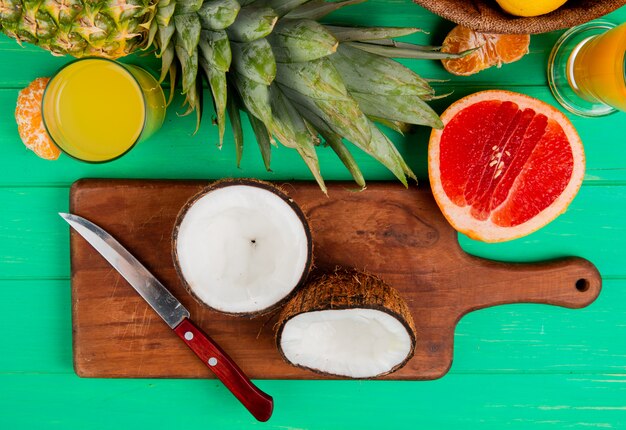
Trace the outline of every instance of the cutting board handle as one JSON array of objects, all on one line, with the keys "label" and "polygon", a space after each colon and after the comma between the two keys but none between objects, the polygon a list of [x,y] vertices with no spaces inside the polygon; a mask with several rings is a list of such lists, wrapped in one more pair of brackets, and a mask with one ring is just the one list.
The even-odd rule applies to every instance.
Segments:
[{"label": "cutting board handle", "polygon": [[590,262],[582,258],[572,257],[538,263],[504,263],[468,256],[473,259],[476,269],[472,276],[477,276],[485,282],[472,282],[472,286],[465,291],[469,300],[463,301],[470,306],[464,313],[479,309],[503,304],[520,303],[534,303],[554,305],[570,308],[582,308],[592,303],[599,295],[602,283],[600,274],[595,266]]}]

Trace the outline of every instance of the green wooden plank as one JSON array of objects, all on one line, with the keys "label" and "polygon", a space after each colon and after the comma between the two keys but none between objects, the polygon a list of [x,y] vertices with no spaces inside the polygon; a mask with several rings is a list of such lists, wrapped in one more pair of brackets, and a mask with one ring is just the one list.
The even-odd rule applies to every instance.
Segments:
[{"label": "green wooden plank", "polygon": [[596,301],[587,308],[573,309],[542,305],[518,304],[490,308],[470,313],[461,320],[455,332],[454,360],[450,373],[560,373],[564,374],[583,373],[626,373],[626,280],[604,280],[602,292]]},{"label": "green wooden plank", "polygon": [[[381,26],[397,26],[418,27],[427,32],[405,37],[401,40],[429,45],[440,45],[448,32],[453,28],[454,24],[443,20],[408,0],[390,2],[386,0],[370,0],[362,4],[343,9],[328,17],[327,22],[338,24]],[[530,51],[522,60],[514,64],[504,65],[501,69],[493,68],[469,77],[457,77],[446,72],[438,61],[412,60],[402,62],[426,77],[434,79],[448,79],[459,84],[496,83],[502,85],[543,85],[547,83],[545,69],[550,49],[563,31],[558,31],[539,35],[532,35]],[[36,77],[49,75],[72,59],[67,57],[54,57],[47,52],[31,45],[25,44],[21,48],[14,40],[0,34],[0,87],[21,88]],[[140,53],[132,60],[155,67],[159,64],[152,56]],[[606,17],[612,21],[619,22],[626,20],[626,9],[622,8]]]},{"label": "green wooden plank", "polygon": [[[602,186],[584,185],[578,195],[565,213],[550,224],[537,232],[523,238],[499,244],[489,244],[473,241],[462,235],[460,239],[461,244],[469,253],[496,260],[517,261],[536,261],[573,255],[586,258],[595,263],[604,277],[622,277],[626,275],[623,256],[614,250],[621,249],[626,239],[626,227],[623,222],[624,205],[626,201],[626,186]],[[46,188],[0,188],[0,200],[4,206],[4,211],[0,212],[0,279],[49,278],[67,277],[69,273],[68,227],[56,214],[68,208],[68,188]],[[598,208],[603,208],[602,214],[598,214]]]},{"label": "green wooden plank", "polygon": [[[611,280],[605,283],[603,291],[598,300],[587,309],[575,310],[538,305],[513,305],[496,307],[471,313],[462,319],[455,333],[454,361],[450,374],[510,373],[515,374],[544,373],[626,373],[626,306],[626,280]],[[72,374],[71,313],[70,282],[66,280],[23,280],[19,281],[0,281],[0,289],[7,312],[3,313],[0,321],[3,327],[11,327],[20,315],[19,330],[6,330],[3,338],[4,346],[11,354],[0,354],[0,374],[15,373],[61,373]]]},{"label": "green wooden plank", "polygon": [[[303,179],[312,180],[312,176],[296,151],[285,147],[272,148],[272,172],[266,172],[248,120],[243,121],[245,139],[244,152],[241,168],[237,168],[235,150],[232,134],[228,129],[222,151],[217,148],[218,139],[217,127],[210,123],[212,108],[207,104],[206,111],[207,117],[197,134],[193,135],[195,120],[194,116],[179,117],[181,109],[177,109],[182,99],[178,98],[170,109],[163,128],[151,139],[138,145],[127,155],[113,162],[97,165],[82,163],[64,155],[57,161],[42,160],[24,147],[19,138],[14,118],[14,113],[17,90],[0,90],[0,116],[7,120],[0,122],[0,148],[4,149],[0,161],[0,186],[23,185],[69,185],[77,179],[86,177],[139,178],[197,178],[254,177],[272,180]],[[605,117],[592,119],[568,115],[577,129],[586,148],[587,164],[586,182],[626,181],[626,145],[621,144],[620,138],[611,136],[612,132],[621,128],[624,118],[623,112]],[[387,132],[420,179],[427,179],[427,143],[431,129],[417,126],[414,132],[403,137],[392,131]],[[320,147],[318,151],[323,176],[329,180],[351,180],[351,176],[330,148]],[[367,180],[394,180],[393,175],[371,157],[351,145],[349,145]],[[466,95],[488,88],[483,86],[454,88],[454,93],[448,98],[431,102],[439,114],[453,102]],[[509,87],[505,86],[496,88],[522,92],[554,105],[556,101],[545,87]],[[440,87],[445,91],[452,88],[447,84]]]},{"label": "green wooden plank", "polygon": [[[440,61],[412,60],[399,60],[403,64],[427,78],[448,80],[450,86],[459,88],[463,86],[483,85],[490,86],[547,86],[546,66],[552,47],[564,31],[556,31],[532,36],[528,54],[517,62],[485,70],[471,76],[456,76],[449,73],[442,67]],[[370,1],[363,4],[341,10],[330,17],[328,21],[358,25],[419,27],[427,32],[404,37],[400,40],[427,45],[441,45],[447,34],[455,25],[434,15],[426,10],[412,5],[410,0],[402,1]],[[626,7],[622,7],[604,18],[617,23],[626,22]],[[361,10],[364,12],[354,13]]]},{"label": "green wooden plank", "polygon": [[[574,311],[533,305],[516,305],[480,311],[463,319],[457,329],[455,359],[451,374],[438,381],[416,383],[260,381],[259,385],[276,397],[276,414],[268,424],[257,424],[217,381],[135,380],[80,380],[71,373],[71,357],[68,280],[37,280],[41,278],[67,278],[69,273],[67,229],[55,212],[67,209],[67,186],[79,177],[216,178],[226,176],[255,176],[271,179],[310,178],[298,155],[282,149],[274,153],[274,174],[265,174],[255,143],[248,143],[241,171],[235,169],[232,139],[220,153],[214,147],[217,135],[206,122],[197,137],[190,137],[194,120],[169,113],[167,129],[120,161],[99,167],[65,160],[53,163],[38,160],[20,146],[12,117],[16,91],[37,76],[48,75],[68,61],[32,47],[23,49],[2,35],[0,39],[0,87],[14,89],[0,92],[0,139],[2,180],[0,184],[0,279],[35,279],[0,282],[4,300],[5,354],[0,354],[0,428],[167,428],[240,428],[257,427],[285,429],[405,428],[490,428],[625,428],[626,416],[624,357],[624,280],[609,280],[597,303],[587,309]],[[622,217],[625,187],[604,184],[624,184],[624,147],[619,137],[623,114],[597,120],[575,119],[586,146],[588,159],[587,184],[568,212],[548,227],[525,239],[498,245],[487,245],[461,238],[465,249],[486,257],[533,261],[571,253],[593,259],[606,277],[626,277],[619,252],[624,236]],[[439,110],[466,92],[492,87],[516,89],[554,103],[546,88],[518,87],[545,84],[545,59],[558,33],[532,37],[531,53],[520,62],[465,78],[453,78],[440,89],[455,87],[454,96],[437,104]],[[417,35],[408,39],[435,44],[452,27],[407,1],[372,1],[336,15],[332,20],[381,25],[418,25],[432,31],[430,35]],[[413,136],[397,140],[419,175],[425,178],[425,145],[427,134],[424,129]],[[348,179],[348,174],[327,150],[320,156],[324,175],[331,179]],[[411,61],[405,63],[428,78],[449,78],[438,62]],[[391,179],[391,175],[364,155],[356,155],[368,179]],[[625,7],[611,16],[617,22],[626,20]],[[157,67],[150,57],[129,59]],[[31,185],[61,185],[57,188],[20,188]]]},{"label": "green wooden plank", "polygon": [[[75,59],[70,56],[61,56],[53,55],[48,51],[27,43],[19,44],[14,40],[3,34],[0,34],[0,82],[0,88],[23,88],[36,78],[41,77],[51,76],[61,67]],[[161,62],[151,54],[141,51],[119,61],[141,64],[156,74]]]},{"label": "green wooden plank", "polygon": [[457,375],[431,382],[394,383],[358,381],[337,382],[303,381],[260,381],[259,386],[274,397],[276,410],[268,423],[257,423],[220,384],[214,381],[198,380],[83,380],[68,375],[1,375],[0,379],[2,412],[0,422],[2,428],[37,428],[54,429],[87,428],[91,430],[118,428],[230,429],[257,428],[283,430],[385,429],[406,428],[456,429],[477,428],[485,429],[578,428],[606,428],[623,429],[626,421],[626,375]]},{"label": "green wooden plank", "polygon": [[[0,146],[4,151],[0,166],[4,173],[0,185],[17,184],[43,184],[68,185],[76,179],[87,176],[101,177],[214,178],[233,176],[251,176],[269,179],[311,179],[310,173],[295,151],[283,148],[273,151],[273,173],[266,173],[250,128],[246,121],[246,148],[241,170],[235,167],[235,156],[232,136],[228,133],[223,151],[216,149],[217,130],[207,120],[197,135],[192,136],[194,126],[192,117],[178,118],[176,107],[170,110],[164,129],[151,140],[140,145],[122,159],[109,164],[95,166],[79,163],[66,157],[54,163],[40,160],[23,148],[18,138],[15,124],[12,120],[17,90],[0,90],[0,116],[6,119],[0,123]],[[553,104],[557,104],[544,85],[545,54],[541,48],[552,44],[558,33],[534,36],[532,52],[520,62],[501,70],[490,70],[468,78],[454,78],[444,84],[438,84],[439,93],[454,91],[452,96],[434,103],[435,108],[440,112],[459,97],[481,89],[500,88],[520,91],[534,96]],[[589,119],[571,117],[585,142],[589,142],[587,149],[588,163],[587,179],[595,181],[622,181],[626,179],[626,149],[623,145],[597,138],[621,125],[623,113],[600,119]],[[21,87],[37,76],[48,75],[70,59],[54,57],[38,48],[27,45],[23,48],[3,35],[0,39],[0,87]],[[371,25],[390,25],[396,21],[401,25],[450,27],[437,17],[406,0],[397,2],[371,1],[336,13],[332,21],[357,23],[364,20]],[[392,133],[392,137],[421,179],[426,177],[426,146],[429,130],[420,127],[417,132],[404,138]],[[327,148],[319,150],[322,172],[327,179],[350,179],[350,175],[331,151]],[[393,176],[370,157],[353,148],[357,159],[368,179],[392,180]],[[450,78],[437,61],[410,61],[409,66],[424,75],[435,78]],[[133,57],[124,61],[141,63],[154,70],[159,63],[149,55]],[[411,37],[423,43],[431,43],[439,37],[436,31],[428,35],[420,34]],[[617,21],[626,19],[626,7],[611,14],[610,18]],[[207,112],[210,117],[210,98],[207,93]],[[543,85],[539,87],[518,86],[522,84]]]},{"label": "green wooden plank", "polygon": [[68,62],[68,58],[53,56],[48,52],[29,44],[24,44],[20,46],[16,41],[3,34],[0,37],[0,50],[2,61],[0,61],[0,87],[5,88],[22,88],[37,77],[50,76],[56,70]]},{"label": "green wooden plank", "polygon": [[0,373],[73,373],[72,355],[71,294],[69,280],[25,280],[21,281],[0,281],[0,290],[5,310],[0,317],[0,326],[7,328],[13,327],[15,329],[6,330],[3,337],[3,350],[12,352],[8,354],[0,354]]},{"label": "green wooden plank", "polygon": [[538,231],[523,238],[501,243],[489,244],[470,239],[463,235],[459,236],[460,244],[468,253],[487,258],[509,261],[536,261],[573,255],[585,258],[593,262],[599,269],[603,277],[624,276],[624,254],[618,251],[622,249],[626,238],[626,226],[623,221],[625,212],[622,206],[626,201],[626,186],[605,186],[583,185],[579,193],[567,210],[554,221]]},{"label": "green wooden plank", "polygon": [[[272,148],[272,172],[267,172],[252,130],[247,119],[243,120],[245,141],[243,158],[240,169],[236,165],[236,155],[232,132],[229,125],[225,136],[223,149],[219,150],[217,126],[211,124],[210,117],[213,112],[207,100],[206,118],[197,134],[193,135],[195,128],[195,116],[180,117],[182,98],[177,98],[169,111],[163,128],[148,141],[140,143],[127,155],[110,163],[94,165],[77,161],[64,155],[56,161],[41,160],[21,143],[14,119],[14,113],[17,90],[0,90],[0,116],[8,119],[0,123],[0,146],[5,151],[0,160],[0,169],[3,173],[0,179],[0,186],[33,184],[44,185],[69,185],[77,179],[86,177],[151,178],[193,178],[254,177],[272,180],[302,179],[313,180],[312,175],[296,151],[287,147]],[[322,174],[329,180],[351,180],[351,176],[330,147],[320,147],[318,151]],[[351,146],[362,169],[368,172],[368,180],[393,179],[393,175],[372,157]],[[406,153],[417,148],[414,142],[406,141],[396,133],[390,132],[402,152]]]},{"label": "green wooden plank", "polygon": [[[546,67],[551,49],[563,31],[556,31],[532,36],[528,54],[517,62],[485,70],[471,76],[456,76],[449,73],[444,69],[439,61],[415,60],[399,60],[403,64],[429,79],[446,79],[454,86],[479,84],[496,85],[534,85],[547,86]],[[408,42],[440,46],[448,33],[456,24],[443,20],[426,10],[412,5],[410,0],[402,1],[369,1],[363,4],[344,9],[329,17],[328,21],[344,24],[380,26],[396,26],[417,27],[422,29],[427,33],[419,33],[399,39]],[[621,8],[604,18],[618,23],[626,21],[626,8]],[[363,10],[360,14],[354,12]]]},{"label": "green wooden plank", "polygon": [[3,209],[0,213],[0,279],[24,279],[44,277],[53,278],[67,278],[69,274],[69,234],[68,227],[58,215],[58,212],[67,211],[69,206],[69,188],[0,188],[0,200]]},{"label": "green wooden plank", "polygon": [[[480,91],[494,89],[513,91],[522,93],[538,99],[556,107],[563,112],[576,128],[585,148],[586,164],[586,172],[585,179],[586,183],[597,182],[622,181],[626,180],[626,145],[622,145],[622,134],[616,131],[621,130],[626,119],[626,114],[621,112],[599,118],[586,118],[569,113],[560,106],[547,87],[519,87],[495,85],[474,85],[461,87],[447,83],[435,85],[443,93],[454,92],[450,96],[444,99],[436,100],[431,103],[437,112],[441,114],[451,103],[467,95]],[[422,150],[424,154],[414,161],[425,166],[427,162],[425,143],[429,139],[429,131],[420,127],[418,134],[414,139],[416,143]]]}]

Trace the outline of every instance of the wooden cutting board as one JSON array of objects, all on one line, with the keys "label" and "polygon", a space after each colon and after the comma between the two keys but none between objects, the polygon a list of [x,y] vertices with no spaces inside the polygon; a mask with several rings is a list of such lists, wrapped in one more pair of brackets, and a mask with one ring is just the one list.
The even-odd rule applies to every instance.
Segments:
[{"label": "wooden cutting board", "polygon": [[[339,265],[364,269],[378,275],[399,290],[410,306],[418,333],[415,356],[405,367],[384,379],[417,380],[435,379],[444,375],[451,367],[455,326],[462,316],[471,311],[501,304],[523,302],[542,303],[575,308],[587,306],[595,300],[601,290],[601,278],[593,264],[581,258],[570,258],[537,264],[513,264],[490,261],[468,255],[458,245],[457,234],[442,216],[427,186],[406,188],[396,183],[371,183],[365,192],[355,192],[352,183],[329,183],[329,198],[322,194],[314,182],[278,184],[304,209],[311,225],[317,269],[324,270]],[[71,193],[71,211],[98,224],[119,240],[188,308],[194,320],[227,351],[252,379],[319,379],[320,375],[290,366],[281,360],[274,343],[275,314],[251,320],[221,315],[202,307],[184,290],[174,270],[171,255],[171,235],[176,215],[187,200],[206,186],[206,182],[104,180],[82,180],[74,184]],[[73,342],[75,372],[82,377],[166,377],[207,378],[213,375],[108,263],[77,234],[71,232]]]}]

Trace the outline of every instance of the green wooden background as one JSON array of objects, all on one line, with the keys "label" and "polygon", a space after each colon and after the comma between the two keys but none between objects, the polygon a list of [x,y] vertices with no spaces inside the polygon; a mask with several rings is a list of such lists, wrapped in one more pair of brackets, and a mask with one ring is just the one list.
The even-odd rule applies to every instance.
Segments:
[{"label": "green wooden background", "polygon": [[[164,127],[153,139],[139,146],[123,159],[105,165],[82,164],[64,157],[54,163],[40,160],[20,144],[13,116],[17,92],[35,77],[49,75],[68,61],[30,46],[22,48],[6,37],[0,37],[0,319],[3,331],[0,355],[0,429],[55,429],[161,428],[238,429],[253,427],[271,429],[502,428],[626,428],[626,258],[624,253],[626,196],[626,114],[620,113],[598,120],[570,117],[582,136],[588,158],[584,185],[567,212],[547,227],[526,238],[492,246],[461,238],[464,249],[479,256],[516,261],[532,261],[568,255],[587,257],[599,267],[604,279],[604,289],[596,303],[580,311],[537,305],[511,305],[479,311],[462,319],[456,331],[454,361],[450,374],[439,380],[426,382],[335,381],[257,381],[260,387],[275,396],[275,414],[267,424],[257,423],[216,380],[114,380],[77,378],[72,368],[68,227],[56,214],[68,209],[69,186],[77,179],[87,177],[142,178],[219,178],[227,176],[249,176],[270,179],[310,179],[310,174],[295,152],[285,149],[273,151],[273,173],[266,173],[249,129],[242,167],[235,168],[235,152],[230,135],[221,151],[216,148],[216,130],[207,120],[195,137],[193,117],[181,117],[171,108]],[[405,63],[425,77],[449,80],[437,85],[440,92],[454,91],[451,96],[434,104],[439,111],[460,97],[481,89],[498,88],[522,92],[556,104],[546,86],[545,67],[549,51],[560,31],[532,37],[530,52],[522,61],[466,78],[452,78],[437,62],[409,61]],[[332,16],[333,21],[382,25],[417,26],[430,32],[410,39],[437,45],[453,26],[408,1],[371,1]],[[395,140],[420,177],[426,178],[427,129]],[[349,179],[348,173],[329,150],[319,149],[323,175],[328,179]],[[367,179],[392,180],[391,175],[369,157],[354,151]],[[617,23],[626,20],[625,7],[608,17]],[[145,57],[130,59],[156,69],[157,63]]]}]

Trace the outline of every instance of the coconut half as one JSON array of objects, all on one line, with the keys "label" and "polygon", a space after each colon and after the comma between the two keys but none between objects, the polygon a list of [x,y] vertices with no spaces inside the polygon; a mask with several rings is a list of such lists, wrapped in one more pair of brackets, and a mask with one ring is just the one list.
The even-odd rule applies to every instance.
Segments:
[{"label": "coconut half", "polygon": [[284,359],[290,364],[324,374],[353,378],[373,378],[394,372],[404,366],[414,354],[416,336],[414,323],[408,307],[397,291],[384,283],[380,278],[362,272],[342,270],[319,277],[297,293],[284,308],[279,317],[276,339],[278,348]]},{"label": "coconut half", "polygon": [[305,281],[311,266],[312,258],[312,244],[309,226],[304,215],[297,205],[278,189],[267,183],[249,180],[230,180],[217,182],[194,197],[185,205],[178,217],[173,233],[173,252],[174,264],[188,291],[201,303],[217,311],[235,315],[256,316],[269,312],[287,300]]}]

